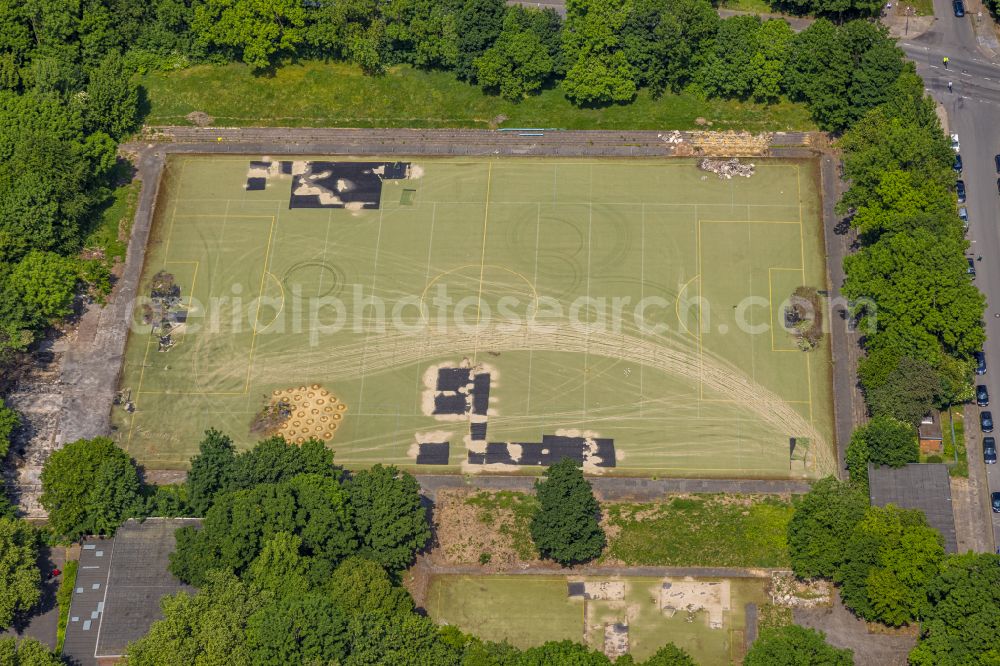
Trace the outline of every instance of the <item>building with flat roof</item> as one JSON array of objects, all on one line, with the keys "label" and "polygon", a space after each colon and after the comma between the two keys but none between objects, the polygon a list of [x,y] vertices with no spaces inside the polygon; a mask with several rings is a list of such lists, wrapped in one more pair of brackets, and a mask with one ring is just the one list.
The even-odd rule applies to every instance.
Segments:
[{"label": "building with flat roof", "polygon": [[168,570],[169,555],[175,548],[174,532],[181,527],[198,523],[200,519],[151,518],[142,522],[132,519],[123,524],[113,538],[89,537],[83,541],[76,584],[72,599],[63,652],[70,662],[82,666],[113,664],[121,660],[129,643],[145,635],[153,622],[162,618],[160,598],[185,590],[194,593],[194,589],[175,578]]},{"label": "building with flat roof", "polygon": [[957,552],[957,543],[949,476],[947,466],[943,464],[912,463],[899,468],[869,465],[870,501],[872,505],[883,506],[890,504],[909,509],[918,509],[924,512],[930,525],[939,531],[944,539],[946,552]]}]

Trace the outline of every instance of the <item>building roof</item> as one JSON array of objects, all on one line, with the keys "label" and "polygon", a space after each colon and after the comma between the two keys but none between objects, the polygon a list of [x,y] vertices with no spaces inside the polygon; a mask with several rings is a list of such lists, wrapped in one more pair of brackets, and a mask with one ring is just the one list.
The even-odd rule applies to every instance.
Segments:
[{"label": "building roof", "polygon": [[161,597],[185,590],[194,593],[194,589],[180,582],[167,569],[170,554],[175,548],[174,530],[187,525],[198,524],[197,519],[150,518],[143,522],[130,520],[120,527],[113,538],[89,537],[83,541],[76,585],[72,599],[63,654],[74,663],[84,666],[114,662],[123,655],[128,644],[143,636],[154,621],[162,617],[159,604]]},{"label": "building roof", "polygon": [[934,411],[924,418],[918,427],[919,437],[922,440],[943,441],[942,426],[939,413]]},{"label": "building roof", "polygon": [[945,464],[930,464],[912,463],[899,468],[869,466],[870,501],[872,505],[885,506],[890,503],[902,508],[923,510],[929,523],[943,535],[946,552],[957,552],[957,543],[948,470]]}]

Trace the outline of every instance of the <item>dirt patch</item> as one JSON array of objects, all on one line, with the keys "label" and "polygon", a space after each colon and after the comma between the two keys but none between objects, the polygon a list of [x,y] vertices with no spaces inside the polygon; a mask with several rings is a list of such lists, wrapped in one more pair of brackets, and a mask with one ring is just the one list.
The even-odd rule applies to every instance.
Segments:
[{"label": "dirt patch", "polygon": [[669,617],[682,611],[692,615],[703,610],[709,613],[709,626],[714,629],[722,629],[724,613],[731,610],[731,596],[730,581],[726,579],[719,581],[697,581],[691,578],[687,578],[680,580],[668,578],[661,585],[659,600],[661,610]]},{"label": "dirt patch", "polygon": [[204,127],[210,125],[214,122],[215,118],[207,113],[200,111],[193,111],[184,117],[192,124],[199,127]]},{"label": "dirt patch", "polygon": [[425,607],[428,588],[431,577],[431,572],[427,561],[428,555],[422,554],[417,557],[415,564],[403,575],[402,584],[412,596],[415,604],[419,608]]},{"label": "dirt patch", "polygon": [[456,565],[481,565],[486,572],[543,565],[530,541],[525,518],[516,508],[521,502],[511,493],[476,492],[465,489],[442,489],[438,491],[434,516],[434,528],[438,546],[434,551],[433,558],[441,564]]}]

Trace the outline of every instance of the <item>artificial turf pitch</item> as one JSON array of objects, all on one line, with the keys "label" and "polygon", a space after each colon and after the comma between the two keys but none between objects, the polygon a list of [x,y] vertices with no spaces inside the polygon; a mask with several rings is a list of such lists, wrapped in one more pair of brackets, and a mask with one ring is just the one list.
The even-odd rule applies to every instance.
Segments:
[{"label": "artificial turf pitch", "polygon": [[[251,422],[275,390],[321,385],[347,407],[330,442],[339,462],[355,467],[381,463],[415,465],[415,441],[450,441],[449,469],[458,470],[466,460],[467,418],[428,416],[425,376],[437,364],[482,363],[493,373],[487,426],[489,442],[542,442],[542,436],[575,430],[614,441],[618,458],[613,474],[772,477],[818,476],[832,471],[832,410],[829,343],[807,354],[781,326],[785,300],[797,286],[827,287],[815,162],[758,159],[754,177],[722,180],[687,159],[604,160],[410,157],[411,178],[383,181],[379,209],[289,208],[290,177],[269,177],[263,190],[246,190],[248,164],[261,156],[174,156],[164,171],[140,294],[148,293],[153,274],[164,269],[175,276],[189,321],[172,335],[174,346],[162,353],[138,305],[120,382],[137,407],[133,413],[115,409],[116,436],[132,456],[150,468],[184,468],[209,426],[227,432],[241,448],[252,445]],[[806,463],[790,463],[789,438],[810,442]]]},{"label": "artificial turf pitch", "polygon": [[[731,591],[731,610],[724,611],[721,628],[711,628],[707,611],[698,611],[691,616],[683,611],[670,616],[661,611],[655,600],[663,579],[646,577],[612,578],[625,583],[624,599],[613,601],[567,597],[568,578],[564,576],[527,575],[440,575],[430,578],[425,605],[428,613],[437,623],[453,625],[486,640],[507,642],[524,649],[550,641],[569,640],[583,642],[593,649],[602,650],[604,646],[603,627],[610,622],[628,624],[629,651],[637,662],[646,659],[669,641],[685,650],[700,664],[711,666],[741,663],[746,629],[746,603],[762,604],[767,601],[763,579],[728,579]],[[589,577],[573,580],[606,581],[610,579]]]}]

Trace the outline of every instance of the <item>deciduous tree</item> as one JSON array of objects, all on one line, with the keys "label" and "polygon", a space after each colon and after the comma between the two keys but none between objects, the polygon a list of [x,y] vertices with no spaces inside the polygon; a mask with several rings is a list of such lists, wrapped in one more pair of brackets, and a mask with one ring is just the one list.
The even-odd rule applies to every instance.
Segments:
[{"label": "deciduous tree", "polygon": [[105,490],[96,488],[99,484],[111,482],[111,476],[117,473],[127,477],[137,474],[134,464],[130,457],[109,439],[100,437],[89,440],[78,440],[53,453],[46,462],[41,473],[42,494],[39,499],[49,516],[49,526],[55,534],[72,539],[91,533],[113,533],[115,527],[113,516],[121,517],[120,508],[128,497],[132,482],[127,479],[124,484],[105,495]]},{"label": "deciduous tree", "polygon": [[928,588],[944,555],[943,541],[939,533],[927,525],[926,517],[921,511],[900,509],[891,504],[883,508],[875,506],[869,508],[864,517],[855,527],[845,549],[843,562],[836,572],[834,579],[840,586],[841,596],[845,605],[863,618],[897,626],[913,621],[924,607]]},{"label": "deciduous tree", "polygon": [[[31,610],[40,601],[41,574],[37,563],[38,553],[38,538],[35,528],[23,520],[11,517],[0,517],[0,629],[8,628],[15,619]],[[0,663],[9,663],[1,660]]]},{"label": "deciduous tree", "polygon": [[781,628],[764,630],[748,652],[744,660],[745,666],[850,666],[854,663],[852,650],[846,649],[837,649],[826,643],[824,633],[795,625],[790,625]]},{"label": "deciduous tree", "polygon": [[188,503],[195,514],[201,516],[210,508],[216,495],[229,489],[233,486],[236,473],[236,455],[231,439],[215,429],[209,429],[199,445],[199,454],[192,458],[191,467],[186,478]]},{"label": "deciduous tree", "polygon": [[970,553],[959,555],[948,555],[941,563],[939,570],[927,587],[927,605],[921,614],[921,639],[909,656],[909,663],[915,666],[983,666],[1000,662],[1000,555]]},{"label": "deciduous tree", "polygon": [[253,71],[263,71],[276,64],[276,59],[283,54],[293,54],[303,40],[303,27],[305,23],[305,11],[302,3],[291,0],[203,0],[194,7],[192,27],[202,41],[206,44],[232,48]]},{"label": "deciduous tree", "polygon": [[565,566],[592,560],[600,555],[606,542],[605,535],[598,521],[600,508],[589,484],[574,460],[566,458],[548,468],[544,481],[535,482],[539,501],[539,510],[532,519],[530,530],[534,543],[543,557],[554,560]]},{"label": "deciduous tree", "polygon": [[792,567],[797,576],[804,578],[832,577],[843,560],[845,547],[857,523],[862,519],[868,506],[868,498],[862,491],[832,477],[827,477],[816,482],[810,490],[798,500],[788,527],[788,542]]},{"label": "deciduous tree", "polygon": [[356,473],[347,485],[354,516],[354,525],[360,541],[359,554],[374,560],[391,570],[403,569],[411,564],[416,553],[426,545],[431,535],[425,511],[421,503],[419,485],[413,476],[394,467],[377,464],[370,469]]},{"label": "deciduous tree", "polygon": [[862,488],[868,488],[868,463],[898,468],[906,464],[919,461],[919,445],[915,428],[910,424],[899,421],[890,416],[881,415],[874,418],[854,431],[846,453],[846,458],[851,480]]}]

